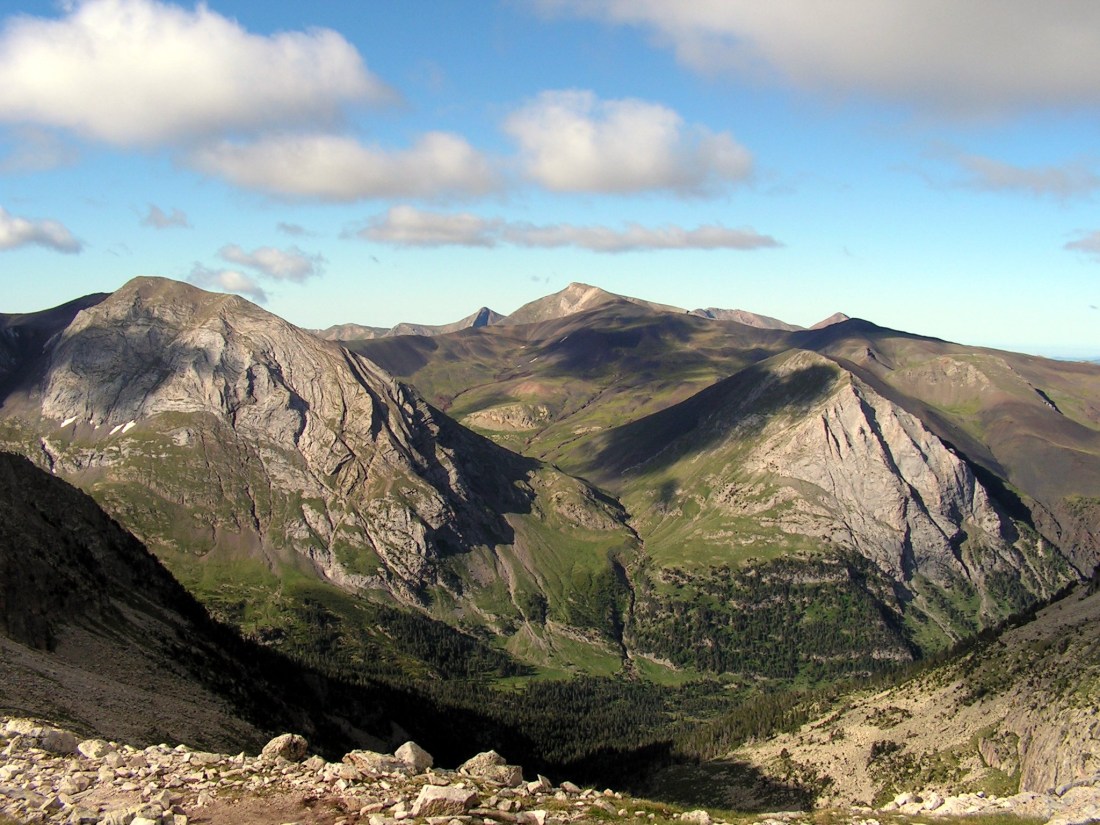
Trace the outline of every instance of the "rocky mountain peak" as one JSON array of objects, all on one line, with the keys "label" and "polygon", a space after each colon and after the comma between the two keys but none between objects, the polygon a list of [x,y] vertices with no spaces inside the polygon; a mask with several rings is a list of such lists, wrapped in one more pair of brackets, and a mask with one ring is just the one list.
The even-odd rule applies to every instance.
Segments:
[{"label": "rocky mountain peak", "polygon": [[851,317],[841,312],[837,312],[816,323],[809,328],[813,330],[823,329],[838,323],[840,323],[851,320]]},{"label": "rocky mountain peak", "polygon": [[[160,454],[222,484],[222,489],[201,489],[178,470],[157,486],[178,503],[221,511],[218,501],[239,503],[236,513],[226,514],[233,528],[255,536],[260,545],[289,543],[337,581],[353,586],[357,581],[333,555],[336,545],[382,560],[381,574],[414,589],[425,581],[442,542],[492,542],[493,529],[483,507],[470,508],[475,482],[439,439],[445,424],[417,395],[368,360],[315,337],[236,296],[209,294],[188,285],[145,277],[131,282],[105,301],[78,314],[54,344],[39,394],[41,414],[62,437],[44,437],[40,445],[55,470],[69,474],[136,461],[143,464]],[[120,456],[112,445],[135,430],[145,444]],[[289,515],[266,491],[276,489],[298,501]],[[214,539],[230,526],[214,518]],[[234,453],[230,468],[221,466]]]}]

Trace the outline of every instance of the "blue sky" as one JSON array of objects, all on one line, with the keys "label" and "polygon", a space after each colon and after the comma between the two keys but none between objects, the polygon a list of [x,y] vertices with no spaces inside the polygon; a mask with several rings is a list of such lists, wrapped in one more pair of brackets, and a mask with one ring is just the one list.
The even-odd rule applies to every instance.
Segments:
[{"label": "blue sky", "polygon": [[466,0],[166,3],[152,0],[15,1],[0,18],[0,312],[30,312],[91,292],[113,290],[136,275],[161,275],[242,294],[299,325],[447,323],[486,305],[503,313],[575,281],[688,309],[706,306],[746,309],[808,325],[838,310],[888,326],[968,343],[1065,356],[1100,356],[1100,5],[1089,0],[840,0],[826,5],[812,0]]}]

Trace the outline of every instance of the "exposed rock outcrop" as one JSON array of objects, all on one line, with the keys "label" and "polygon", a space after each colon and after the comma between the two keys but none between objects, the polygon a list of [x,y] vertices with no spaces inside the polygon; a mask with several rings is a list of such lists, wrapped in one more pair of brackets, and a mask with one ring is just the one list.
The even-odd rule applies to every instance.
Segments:
[{"label": "exposed rock outcrop", "polygon": [[[472,549],[512,543],[516,532],[507,515],[528,513],[539,494],[533,474],[539,465],[506,451],[456,425],[370,361],[298,329],[236,296],[213,294],[163,279],[139,278],[76,317],[51,344],[38,385],[27,385],[19,409],[37,406],[39,414],[10,417],[3,438],[53,472],[101,491],[107,507],[157,552],[204,554],[214,549],[260,558],[270,567],[303,558],[324,578],[347,590],[387,591],[397,600],[421,605],[429,588],[457,586],[441,561]],[[581,483],[569,481],[583,500],[602,512],[610,509],[583,495]]]}]

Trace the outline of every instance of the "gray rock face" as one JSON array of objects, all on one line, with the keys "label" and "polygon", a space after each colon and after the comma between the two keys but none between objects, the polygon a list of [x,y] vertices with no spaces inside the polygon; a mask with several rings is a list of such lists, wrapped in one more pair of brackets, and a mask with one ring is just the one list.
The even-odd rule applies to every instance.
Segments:
[{"label": "gray rock face", "polygon": [[[41,416],[82,436],[80,447],[42,438],[41,447],[54,470],[72,477],[84,472],[106,473],[121,481],[145,477],[157,459],[174,463],[173,473],[157,473],[153,493],[169,502],[204,515],[215,544],[227,532],[263,547],[289,547],[311,560],[326,577],[347,588],[384,587],[404,596],[433,580],[443,545],[458,547],[494,543],[495,534],[506,529],[479,498],[467,469],[442,442],[441,429],[448,426],[414,393],[364,359],[308,334],[234,296],[217,296],[160,279],[137,279],[97,306],[80,313],[55,342],[41,392]],[[154,536],[148,524],[129,524],[142,538],[172,541],[174,537]],[[515,504],[525,493],[511,485],[505,489]]]},{"label": "gray rock face", "polygon": [[[526,543],[540,540],[516,522],[554,522],[554,531],[576,531],[577,542],[603,545],[607,537],[591,535],[593,529],[618,531],[629,546],[625,516],[578,481],[506,450],[456,424],[368,360],[295,327],[235,296],[211,294],[177,282],[141,277],[82,313],[51,340],[39,382],[20,389],[18,409],[8,404],[0,420],[0,445],[21,453],[84,489],[95,488],[105,508],[161,558],[210,557],[214,565],[242,559],[263,575],[299,569],[345,591],[422,608],[436,594],[454,602],[457,615],[478,589],[495,585],[506,566],[523,578],[516,588],[539,588],[545,579]],[[473,610],[494,631],[508,622],[477,607]]]},{"label": "gray rock face", "polygon": [[[823,538],[836,547],[854,549],[901,584],[923,579],[945,589],[962,583],[983,593],[983,611],[989,606],[987,580],[997,574],[1020,579],[1024,588],[1037,596],[1047,596],[1069,580],[1069,566],[1054,552],[1045,567],[1033,557],[1043,552],[1024,544],[1011,521],[999,511],[971,468],[916,418],[850,374],[836,371],[836,379],[810,407],[769,421],[757,438],[758,445],[745,460],[744,469],[785,492],[792,508],[779,529]],[[807,369],[834,369],[832,361],[806,351],[791,358],[770,379],[778,382]],[[758,421],[744,422],[738,430],[760,426]]]},{"label": "gray rock face", "polygon": [[394,752],[394,756],[406,764],[413,772],[420,773],[432,767],[434,763],[433,757],[426,751],[414,742],[409,741],[402,745]]}]

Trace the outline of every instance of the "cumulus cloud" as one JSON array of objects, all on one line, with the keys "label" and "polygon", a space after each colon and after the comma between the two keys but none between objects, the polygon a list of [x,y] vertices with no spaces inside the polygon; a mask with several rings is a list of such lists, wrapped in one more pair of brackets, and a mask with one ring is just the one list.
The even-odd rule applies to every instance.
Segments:
[{"label": "cumulus cloud", "polygon": [[349,137],[325,134],[267,136],[248,143],[224,141],[198,149],[191,155],[191,163],[200,171],[226,179],[239,186],[277,196],[347,202],[363,199],[399,197],[458,198],[485,194],[497,188],[500,182],[489,160],[457,135],[439,132],[424,133],[409,149],[391,150],[365,145]]},{"label": "cumulus cloud", "polygon": [[282,250],[272,247],[260,247],[251,252],[247,252],[235,243],[222,247],[218,254],[221,258],[232,263],[255,270],[265,276],[274,280],[301,282],[320,274],[324,261],[321,255],[310,255],[295,247],[288,250]]},{"label": "cumulus cloud", "polygon": [[1053,166],[1023,167],[981,156],[958,153],[948,153],[948,159],[959,167],[964,176],[958,185],[981,191],[1004,192],[1017,192],[1039,197],[1046,196],[1063,199],[1090,195],[1100,189],[1100,177],[1086,164],[1082,162]]},{"label": "cumulus cloud", "polygon": [[157,229],[180,228],[190,228],[191,225],[185,213],[177,208],[172,208],[170,213],[166,213],[156,205],[149,204],[147,213],[141,221],[142,225]]},{"label": "cumulus cloud", "polygon": [[1069,242],[1064,245],[1065,249],[1084,253],[1100,259],[1100,229],[1086,234],[1074,241]]},{"label": "cumulus cloud", "polygon": [[719,189],[732,182],[745,180],[752,171],[752,156],[727,133],[716,133],[700,126],[687,126],[677,112],[661,105],[634,99],[600,101],[590,90],[546,91],[506,119],[505,129],[519,144],[523,171],[531,179],[552,190],[568,192],[634,193],[652,189],[699,194]]},{"label": "cumulus cloud", "polygon": [[613,253],[646,250],[723,249],[748,250],[782,246],[775,238],[751,230],[712,225],[688,229],[672,225],[651,228],[631,223],[621,230],[604,226],[560,224],[542,225],[485,218],[469,213],[448,214],[421,210],[408,206],[395,206],[370,220],[356,235],[365,239],[399,246],[422,247],[450,246],[491,247],[502,245],[543,248],[574,247],[596,252]]},{"label": "cumulus cloud", "polygon": [[486,219],[470,213],[442,213],[421,210],[407,205],[397,205],[370,219],[366,227],[355,234],[362,238],[400,246],[450,246],[491,247],[497,245],[502,222],[494,219]]},{"label": "cumulus cloud", "polygon": [[255,278],[235,270],[223,269],[212,269],[196,263],[188,277],[189,282],[205,289],[215,289],[221,291],[237,293],[248,297],[257,303],[267,303],[268,295]]},{"label": "cumulus cloud", "polygon": [[27,246],[39,246],[70,254],[82,252],[83,246],[63,224],[53,220],[35,220],[14,216],[0,206],[0,250],[10,250]]},{"label": "cumulus cloud", "polygon": [[1100,100],[1100,5],[1092,0],[966,0],[836,0],[825,7],[817,0],[772,0],[768,2],[689,0],[535,0],[544,9],[578,14],[616,23],[644,27],[655,34],[657,42],[672,46],[681,62],[706,73],[732,72],[744,76],[776,80],[796,87],[837,95],[868,94],[933,110],[967,114],[1004,111],[1022,107],[1095,106]]},{"label": "cumulus cloud", "polygon": [[193,11],[155,0],[77,0],[60,19],[11,16],[0,31],[0,120],[65,128],[79,135],[119,146],[153,145],[238,132],[334,121],[348,102],[379,102],[392,98],[392,92],[367,69],[357,50],[337,32],[325,29],[257,36],[200,3]]}]

